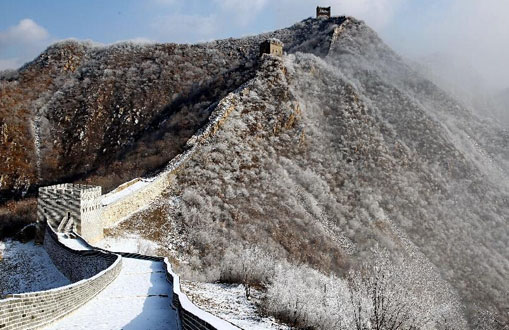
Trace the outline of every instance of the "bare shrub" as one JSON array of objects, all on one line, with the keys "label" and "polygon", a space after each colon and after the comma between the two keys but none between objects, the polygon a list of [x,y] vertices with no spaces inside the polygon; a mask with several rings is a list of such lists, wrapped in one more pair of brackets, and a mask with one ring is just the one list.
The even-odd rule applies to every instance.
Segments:
[{"label": "bare shrub", "polygon": [[476,330],[509,330],[509,320],[506,319],[504,320],[501,315],[493,312],[484,310],[480,310],[473,318],[473,323]]},{"label": "bare shrub", "polygon": [[404,292],[403,288],[395,286],[394,283],[389,282],[384,273],[380,268],[376,267],[368,277],[363,273],[357,273],[351,277],[350,292],[354,323],[357,330],[374,329],[378,330],[415,329],[421,329],[429,320],[425,319],[421,319],[413,313],[412,306],[404,297]]},{"label": "bare shrub", "polygon": [[250,285],[259,287],[267,284],[274,277],[274,270],[273,266],[274,262],[274,258],[263,249],[258,247],[247,248],[240,251],[238,247],[233,246],[227,249],[221,263],[220,281],[231,283],[242,283],[248,286]]},{"label": "bare shrub", "polygon": [[31,198],[19,201],[12,201],[0,207],[0,240],[6,237],[11,237],[27,225],[36,222],[37,218],[37,202],[35,198]]}]

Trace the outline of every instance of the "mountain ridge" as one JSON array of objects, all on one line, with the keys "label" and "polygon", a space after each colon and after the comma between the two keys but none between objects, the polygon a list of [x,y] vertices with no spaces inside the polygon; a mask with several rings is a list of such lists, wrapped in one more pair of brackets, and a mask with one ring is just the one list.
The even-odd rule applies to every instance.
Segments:
[{"label": "mountain ridge", "polygon": [[[268,37],[277,37],[286,43],[288,53],[305,47],[319,54],[327,50],[327,40],[331,31],[329,26],[340,24],[345,18],[317,21],[308,19],[289,28],[256,36],[234,39],[228,39],[193,45],[164,44],[142,45],[123,43],[106,46],[95,46],[87,42],[65,41],[51,46],[33,61],[26,64],[15,73],[10,73],[1,80],[0,109],[4,118],[1,124],[4,142],[14,140],[2,153],[6,158],[3,164],[0,190],[7,194],[18,193],[34,185],[79,179],[84,180],[93,172],[98,177],[110,177],[121,168],[125,172],[137,172],[133,175],[99,182],[107,191],[130,178],[143,174],[140,168],[150,171],[162,166],[182,150],[182,145],[204,122],[208,115],[207,108],[251,77],[257,64],[259,43]],[[128,167],[119,164],[130,162],[124,158],[130,153],[152,157],[154,162]],[[169,131],[180,132],[165,139],[176,140],[175,145],[167,145],[160,138]],[[21,127],[8,124],[17,122],[13,116],[23,115]],[[169,155],[159,160],[157,154],[165,147]],[[154,142],[165,145],[152,150]],[[186,117],[175,123],[174,116]],[[76,164],[73,159],[79,159],[81,164]],[[14,144],[23,146],[15,149]]]},{"label": "mountain ridge", "polygon": [[[339,18],[330,20],[306,20],[294,26],[296,30],[282,29],[280,35],[290,51],[281,59],[264,55],[257,65],[227,73],[236,81],[230,85],[220,82],[212,96],[188,97],[186,102],[175,104],[190,109],[181,117],[154,117],[175,123],[158,127],[163,133],[178,131],[178,125],[190,125],[173,150],[163,145],[154,152],[170,158],[184,148],[188,140],[207,120],[216,103],[227,98],[235,107],[215,134],[202,141],[196,151],[177,173],[175,180],[155,204],[122,223],[115,231],[138,234],[156,241],[181,262],[179,268],[187,277],[260,286],[266,290],[263,304],[272,315],[298,326],[332,328],[338,324],[351,326],[354,318],[369,323],[370,306],[364,293],[355,290],[356,280],[364,273],[385,269],[392,296],[405,306],[406,326],[429,329],[456,328],[479,328],[486,317],[492,322],[507,323],[509,256],[507,221],[505,217],[509,210],[509,190],[505,180],[509,169],[506,135],[498,126],[480,119],[414,70],[363,23],[352,18]],[[273,33],[245,40],[253,57],[257,57],[257,42]],[[358,318],[352,302],[358,299],[365,312]],[[170,139],[163,137],[137,141],[147,144]],[[321,293],[324,286],[334,293],[330,297]],[[240,60],[242,51],[232,47]],[[202,115],[188,119],[194,112]]]}]

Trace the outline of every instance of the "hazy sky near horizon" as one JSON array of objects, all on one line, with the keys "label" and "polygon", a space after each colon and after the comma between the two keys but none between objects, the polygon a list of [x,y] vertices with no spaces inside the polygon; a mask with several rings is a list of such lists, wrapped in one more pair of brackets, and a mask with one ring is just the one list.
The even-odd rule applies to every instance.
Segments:
[{"label": "hazy sky near horizon", "polygon": [[399,53],[409,58],[439,60],[472,72],[472,77],[479,76],[489,88],[499,89],[509,87],[509,71],[506,64],[509,53],[509,21],[506,17],[509,12],[509,0],[503,0],[307,0],[108,0],[0,0],[0,69],[15,68],[32,59],[52,43],[63,39],[74,38],[108,44],[125,40],[190,43],[228,37],[237,37],[264,32],[287,26],[315,14],[316,5],[330,5],[334,15],[351,15],[363,20],[380,34],[383,39]]}]

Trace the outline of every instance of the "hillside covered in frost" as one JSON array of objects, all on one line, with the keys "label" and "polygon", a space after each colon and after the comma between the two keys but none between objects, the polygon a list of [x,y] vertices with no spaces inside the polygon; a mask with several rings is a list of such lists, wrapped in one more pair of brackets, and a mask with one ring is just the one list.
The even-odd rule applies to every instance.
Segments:
[{"label": "hillside covered in frost", "polygon": [[[242,39],[229,39],[194,45],[120,43],[106,47],[78,41],[64,41],[51,46],[33,61],[24,65],[20,70],[0,73],[0,191],[5,199],[38,186],[57,182],[81,180],[100,185],[109,190],[130,179],[157,170],[182,151],[185,143],[207,120],[209,106],[253,77],[258,63],[259,44],[267,38],[276,37],[285,42],[288,51],[306,49],[321,55],[327,51],[331,26],[345,19],[337,18],[330,21],[307,20],[286,29]],[[311,38],[310,33],[317,33],[316,38]]]},{"label": "hillside covered in frost", "polygon": [[222,100],[218,107],[233,106],[233,110],[216,134],[205,141],[178,174],[175,182],[152,208],[125,222],[121,228],[156,240],[180,260],[180,271],[195,280],[244,283],[265,291],[258,302],[260,310],[292,325],[331,329],[392,329],[391,325],[400,324],[402,329],[501,329],[507,327],[509,302],[509,229],[507,219],[509,210],[507,133],[495,124],[482,120],[416,72],[391,50],[363,23],[350,18],[331,31],[327,53],[292,52],[281,59],[264,56],[255,76]]},{"label": "hillside covered in frost", "polygon": [[[56,44],[17,72],[4,73],[0,82],[1,189],[9,194],[42,184],[71,179],[102,185],[107,190],[128,179],[158,170],[176,155],[195,146],[193,155],[180,168],[170,186],[155,203],[109,232],[118,235],[140,235],[161,245],[187,280],[240,283],[258,293],[252,297],[261,312],[295,327],[325,329],[507,329],[509,320],[509,181],[509,134],[495,123],[484,120],[421,75],[384,44],[368,26],[352,18],[338,17],[329,19],[307,19],[291,27],[263,35],[192,45],[159,44],[153,45],[120,44],[103,47],[72,41]],[[284,57],[258,56],[259,42],[273,36],[285,42]],[[228,114],[207,139],[191,138],[217,113]]]}]

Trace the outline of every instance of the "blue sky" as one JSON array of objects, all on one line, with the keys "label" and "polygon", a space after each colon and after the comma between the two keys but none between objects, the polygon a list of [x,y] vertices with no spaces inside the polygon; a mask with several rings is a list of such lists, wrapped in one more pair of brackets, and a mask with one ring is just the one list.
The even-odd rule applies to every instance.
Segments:
[{"label": "blue sky", "polygon": [[59,40],[71,38],[107,43],[128,40],[168,42],[193,42],[254,34],[288,26],[302,19],[314,15],[316,5],[331,5],[334,15],[348,14],[364,20],[381,35],[383,39],[397,51],[410,58],[420,58],[437,54],[460,62],[475,69],[489,83],[509,87],[509,75],[500,71],[509,55],[509,31],[505,16],[509,11],[509,0],[316,0],[143,0],[0,0],[0,69],[17,67],[32,59],[50,44]]}]

